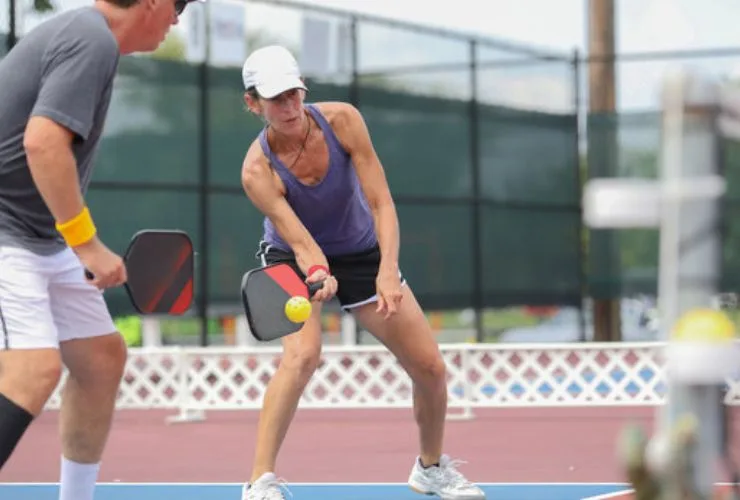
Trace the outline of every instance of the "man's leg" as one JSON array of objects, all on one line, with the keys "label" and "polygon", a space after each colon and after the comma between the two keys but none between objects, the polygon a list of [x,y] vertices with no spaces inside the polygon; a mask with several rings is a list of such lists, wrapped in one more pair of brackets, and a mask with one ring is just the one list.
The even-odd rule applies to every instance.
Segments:
[{"label": "man's leg", "polygon": [[274,472],[278,453],[294,415],[304,389],[318,365],[321,351],[321,327],[320,320],[321,304],[314,303],[312,314],[301,330],[284,338],[282,342],[284,351],[279,367],[267,386],[259,419],[253,467],[250,482],[253,483],[265,474]]},{"label": "man's leg", "polygon": [[70,372],[63,389],[60,416],[60,430],[62,451],[60,500],[92,500],[101,459],[110,431],[118,388],[124,369],[126,357],[126,346],[118,332],[87,339],[76,339],[63,342],[61,348],[63,360]]},{"label": "man's leg", "polygon": [[8,460],[33,419],[41,413],[48,399],[58,384],[61,373],[61,365],[57,341],[57,331],[53,322],[47,290],[46,259],[21,249],[0,247],[0,338],[0,470]]},{"label": "man's leg", "polygon": [[126,363],[126,346],[121,335],[117,333],[101,292],[84,281],[84,271],[73,253],[69,252],[60,257],[59,272],[54,276],[50,288],[51,308],[59,333],[61,357],[69,372],[63,391],[60,415],[60,433],[62,445],[59,500],[92,500],[101,460],[111,426],[118,389]]},{"label": "man's leg", "polygon": [[0,351],[0,471],[8,460],[33,419],[38,416],[57,385],[61,374],[61,365],[58,351],[54,349],[19,349]]}]

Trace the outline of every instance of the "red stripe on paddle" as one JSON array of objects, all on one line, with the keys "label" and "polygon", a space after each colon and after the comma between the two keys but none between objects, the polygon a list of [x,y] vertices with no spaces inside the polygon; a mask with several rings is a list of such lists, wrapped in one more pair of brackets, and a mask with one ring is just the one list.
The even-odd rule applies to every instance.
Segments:
[{"label": "red stripe on paddle", "polygon": [[302,296],[308,298],[308,293],[306,284],[299,278],[292,268],[286,265],[280,265],[269,268],[266,268],[265,271],[283,290],[291,296]]},{"label": "red stripe on paddle", "polygon": [[180,294],[170,309],[170,314],[181,314],[185,312],[188,308],[191,302],[193,295],[193,281],[191,278],[184,287]]}]

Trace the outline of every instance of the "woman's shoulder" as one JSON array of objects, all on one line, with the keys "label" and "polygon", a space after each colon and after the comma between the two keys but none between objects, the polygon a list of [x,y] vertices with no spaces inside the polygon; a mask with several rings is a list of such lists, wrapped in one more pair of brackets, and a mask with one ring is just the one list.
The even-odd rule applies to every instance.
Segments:
[{"label": "woman's shoulder", "polygon": [[359,112],[355,106],[350,103],[339,101],[326,101],[309,104],[319,111],[334,130],[341,129],[351,123],[351,121]]}]

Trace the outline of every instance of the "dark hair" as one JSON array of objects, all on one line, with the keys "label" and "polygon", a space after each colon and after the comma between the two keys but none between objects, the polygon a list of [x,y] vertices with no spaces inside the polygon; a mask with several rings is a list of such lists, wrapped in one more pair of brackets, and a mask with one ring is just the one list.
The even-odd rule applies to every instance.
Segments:
[{"label": "dark hair", "polygon": [[258,100],[260,97],[257,91],[255,86],[254,86],[247,88],[246,92],[249,96],[256,100]]},{"label": "dark hair", "polygon": [[116,6],[122,8],[126,9],[131,7],[139,2],[139,0],[103,0],[106,2]]}]

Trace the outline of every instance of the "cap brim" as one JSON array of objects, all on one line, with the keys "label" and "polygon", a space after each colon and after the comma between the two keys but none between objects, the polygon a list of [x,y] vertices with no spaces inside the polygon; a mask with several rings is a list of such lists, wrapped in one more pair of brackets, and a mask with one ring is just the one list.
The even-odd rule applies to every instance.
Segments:
[{"label": "cap brim", "polygon": [[284,78],[280,78],[273,81],[263,83],[256,86],[257,93],[263,98],[270,99],[275,97],[283,92],[294,89],[302,89],[308,91],[308,89],[299,77],[291,76],[285,76]]}]

